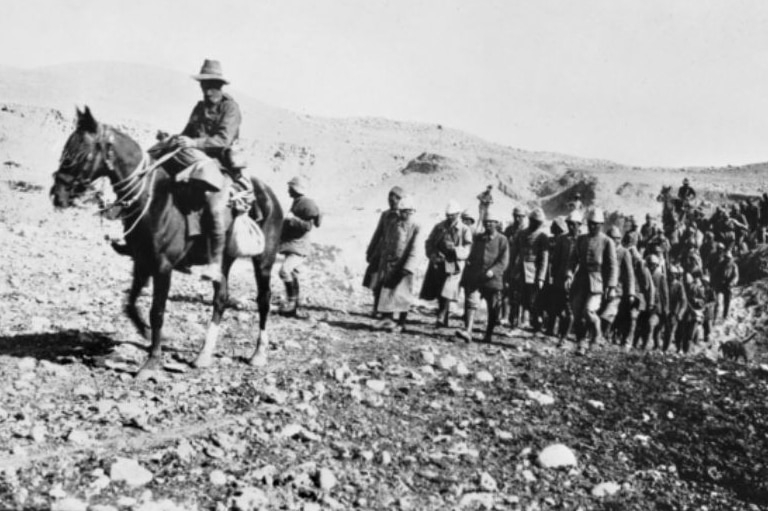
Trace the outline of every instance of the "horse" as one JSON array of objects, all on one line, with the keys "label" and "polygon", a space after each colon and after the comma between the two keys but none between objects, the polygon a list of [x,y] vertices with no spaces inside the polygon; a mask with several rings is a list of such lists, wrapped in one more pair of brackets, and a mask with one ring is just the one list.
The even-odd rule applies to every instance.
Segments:
[{"label": "horse", "polygon": [[[148,358],[136,374],[136,378],[142,380],[155,377],[162,368],[163,320],[170,288],[172,270],[181,265],[201,264],[207,261],[194,259],[205,240],[201,236],[189,238],[186,234],[186,218],[178,192],[179,186],[163,166],[163,157],[154,162],[144,153],[137,142],[113,127],[97,122],[87,105],[82,113],[77,107],[76,128],[66,141],[50,193],[54,208],[61,209],[69,207],[88,190],[96,178],[107,177],[123,209],[124,232],[133,262],[132,282],[124,311],[141,335],[151,341]],[[259,323],[255,351],[248,361],[253,366],[266,366],[268,343],[267,323],[271,294],[271,273],[277,254],[283,223],[283,211],[273,190],[259,179],[251,177],[256,205],[264,216],[259,222],[265,238],[264,252],[252,259],[256,282]],[[207,367],[212,364],[219,333],[219,326],[228,302],[228,278],[234,258],[224,252],[221,282],[213,282],[213,314],[207,329],[204,344],[193,363],[197,367]],[[136,305],[137,299],[151,277],[153,288],[149,327],[144,321]],[[228,227],[233,221],[230,211],[227,216]],[[227,240],[231,232],[227,228]],[[251,207],[251,218],[255,216]]]},{"label": "horse", "polygon": [[663,186],[656,200],[662,203],[662,224],[664,228],[664,233],[669,234],[677,226],[681,225],[685,220],[687,215],[683,207],[682,201],[678,198],[672,195],[672,186]]}]

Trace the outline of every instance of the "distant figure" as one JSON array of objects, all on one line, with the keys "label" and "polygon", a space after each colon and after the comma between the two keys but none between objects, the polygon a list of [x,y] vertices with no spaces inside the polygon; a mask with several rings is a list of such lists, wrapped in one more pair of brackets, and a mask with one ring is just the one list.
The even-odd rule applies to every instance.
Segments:
[{"label": "distant figure", "polygon": [[403,190],[399,186],[395,186],[389,191],[388,198],[389,209],[383,212],[380,217],[376,228],[368,245],[366,252],[366,261],[368,265],[363,281],[363,286],[369,288],[373,293],[374,302],[372,315],[375,319],[378,314],[378,302],[381,283],[375,278],[377,274],[384,236],[391,224],[396,222],[399,217],[398,209],[400,201],[404,194]]},{"label": "distant figure", "polygon": [[479,214],[478,223],[483,224],[487,214],[488,209],[493,202],[492,191],[494,185],[488,185],[485,191],[484,191],[477,196],[479,203]]},{"label": "distant figure", "polygon": [[696,193],[694,189],[690,186],[690,182],[688,178],[684,178],[682,186],[678,189],[678,197],[681,201],[681,205],[685,208],[689,208],[692,204],[692,203],[696,198]]},{"label": "distant figure", "polygon": [[567,203],[568,211],[578,211],[583,212],[584,207],[583,203],[581,199],[581,193],[577,192],[571,196],[571,200]]}]

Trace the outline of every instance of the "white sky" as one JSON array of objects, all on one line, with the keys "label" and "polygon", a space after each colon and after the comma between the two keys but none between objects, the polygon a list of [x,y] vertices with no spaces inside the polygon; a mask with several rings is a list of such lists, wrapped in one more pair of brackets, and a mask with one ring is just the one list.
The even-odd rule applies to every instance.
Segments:
[{"label": "white sky", "polygon": [[381,116],[393,119],[432,122],[458,128],[513,147],[554,151],[641,165],[721,165],[768,161],[768,2],[761,0],[305,0],[178,0],[0,0],[0,65],[30,67],[81,61],[106,60],[144,63],[194,74],[205,57],[219,58],[232,84],[266,103],[305,113],[336,116]]}]

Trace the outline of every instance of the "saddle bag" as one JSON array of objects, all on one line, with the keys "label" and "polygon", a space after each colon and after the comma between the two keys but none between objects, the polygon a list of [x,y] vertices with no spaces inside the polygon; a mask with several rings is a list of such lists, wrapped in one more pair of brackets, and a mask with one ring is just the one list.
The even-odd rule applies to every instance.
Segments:
[{"label": "saddle bag", "polygon": [[248,214],[240,214],[234,218],[227,244],[227,254],[233,258],[254,257],[263,253],[265,246],[264,234],[256,222]]}]

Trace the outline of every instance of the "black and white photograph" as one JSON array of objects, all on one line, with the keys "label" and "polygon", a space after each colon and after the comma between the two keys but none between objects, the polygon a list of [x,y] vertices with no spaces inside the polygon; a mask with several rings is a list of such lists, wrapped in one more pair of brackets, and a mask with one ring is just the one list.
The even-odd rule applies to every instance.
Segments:
[{"label": "black and white photograph", "polygon": [[768,3],[757,0],[54,0],[0,1],[0,428],[0,511],[340,511],[344,510],[459,511],[768,511]]}]

